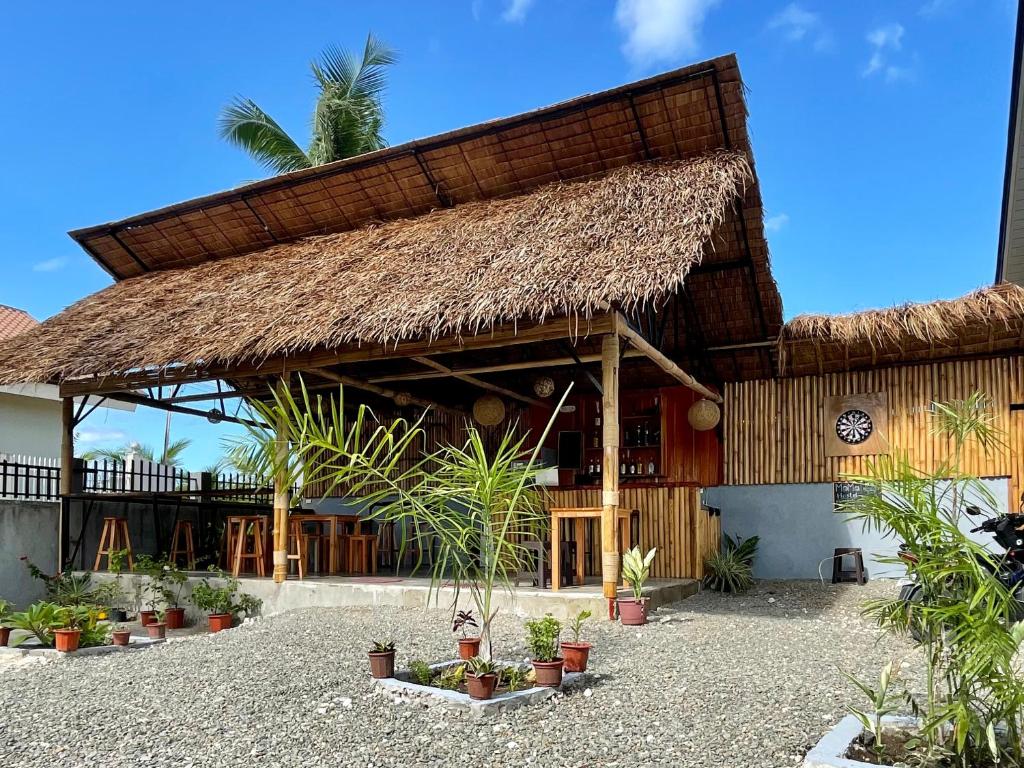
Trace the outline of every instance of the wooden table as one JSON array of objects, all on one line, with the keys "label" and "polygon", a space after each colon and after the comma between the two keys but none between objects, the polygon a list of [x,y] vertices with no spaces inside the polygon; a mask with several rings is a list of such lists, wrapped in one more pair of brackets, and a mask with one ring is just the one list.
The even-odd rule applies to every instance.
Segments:
[{"label": "wooden table", "polygon": [[339,562],[337,547],[338,529],[339,524],[353,524],[355,533],[360,533],[362,520],[361,516],[350,514],[320,514],[294,513],[289,515],[289,520],[297,520],[301,523],[314,523],[328,526],[329,534],[329,554],[328,573],[335,576],[339,570],[338,566]]},{"label": "wooden table", "polygon": [[[576,554],[576,584],[583,584],[585,572],[585,548],[584,543],[586,520],[595,518],[600,519],[603,511],[602,507],[588,507],[584,508],[551,508],[551,535],[552,539],[551,566],[552,575],[551,588],[554,592],[560,589],[561,566],[560,559],[560,521],[565,520],[573,520],[575,524]],[[628,546],[630,538],[630,525],[631,517],[638,510],[618,509],[617,516],[620,555]]]}]

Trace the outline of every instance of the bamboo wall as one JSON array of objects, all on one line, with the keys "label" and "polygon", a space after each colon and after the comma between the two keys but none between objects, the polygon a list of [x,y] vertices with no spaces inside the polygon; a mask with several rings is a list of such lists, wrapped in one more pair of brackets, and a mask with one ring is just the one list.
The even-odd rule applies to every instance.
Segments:
[{"label": "bamboo wall", "polygon": [[[720,546],[720,517],[713,517],[701,508],[699,488],[691,486],[646,486],[620,488],[620,507],[640,510],[640,546],[645,551],[653,546],[659,549],[651,571],[654,578],[702,578],[704,574],[704,558]],[[601,505],[601,490],[594,488],[580,489],[550,489],[550,507],[595,507]]]},{"label": "bamboo wall", "polygon": [[1007,446],[988,455],[977,446],[967,446],[964,458],[965,470],[986,477],[1009,476],[1011,508],[1016,508],[1024,477],[1024,411],[1010,411],[1011,403],[1024,403],[1024,356],[959,361],[726,384],[723,423],[725,440],[724,465],[726,485],[835,482],[845,473],[864,473],[868,457],[826,457],[823,431],[832,427],[825,424],[824,403],[826,397],[885,391],[888,396],[888,441],[892,450],[907,451],[913,464],[932,471],[950,451],[946,439],[932,434],[931,403],[965,398],[978,389],[990,397],[998,428],[1006,434]]}]

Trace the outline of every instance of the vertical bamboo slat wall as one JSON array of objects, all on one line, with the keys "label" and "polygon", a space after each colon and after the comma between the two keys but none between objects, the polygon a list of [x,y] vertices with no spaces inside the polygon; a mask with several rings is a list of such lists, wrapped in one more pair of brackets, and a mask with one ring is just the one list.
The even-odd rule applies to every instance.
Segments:
[{"label": "vertical bamboo slat wall", "polygon": [[893,450],[906,451],[914,464],[930,471],[947,456],[949,447],[945,439],[932,434],[931,402],[965,398],[978,389],[991,399],[997,427],[1006,435],[1007,447],[987,454],[975,446],[969,446],[964,455],[965,470],[986,477],[1009,476],[1011,509],[1016,509],[1024,477],[1024,411],[1010,411],[1011,403],[1024,403],[1024,357],[1016,356],[979,360],[968,360],[779,379],[726,383],[724,412],[725,458],[725,483],[731,485],[835,482],[847,473],[864,473],[869,457],[825,457],[825,421],[824,406],[826,397],[884,391],[888,396],[888,441]]},{"label": "vertical bamboo slat wall", "polygon": [[[711,516],[701,508],[699,488],[691,486],[620,487],[620,508],[640,510],[640,545],[645,551],[651,547],[658,548],[651,575],[657,578],[702,578],[704,574],[703,562],[706,556],[720,547],[720,518]],[[601,491],[597,488],[580,489],[549,489],[550,505],[558,507],[598,507],[601,502]]]}]

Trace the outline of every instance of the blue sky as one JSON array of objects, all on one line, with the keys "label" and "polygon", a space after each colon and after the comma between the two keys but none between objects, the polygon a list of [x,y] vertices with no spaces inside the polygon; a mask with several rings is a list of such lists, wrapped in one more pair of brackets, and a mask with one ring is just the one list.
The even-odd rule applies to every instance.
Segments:
[{"label": "blue sky", "polygon": [[[734,50],[749,90],[750,126],[766,210],[769,243],[787,317],[804,312],[836,312],[958,295],[993,279],[1005,147],[1015,4],[1009,0],[933,0],[834,2],[695,0],[482,0],[377,3],[293,2],[284,6],[247,2],[159,4],[51,2],[44,13],[33,3],[11,4],[0,21],[0,130],[7,170],[0,178],[0,303],[23,307],[41,320],[110,281],[65,234],[71,229],[116,219],[264,176],[254,163],[216,136],[218,109],[236,93],[253,98],[304,144],[314,95],[307,63],[329,44],[358,47],[370,29],[401,52],[386,100],[388,140],[396,143],[555,102]],[[82,428],[89,443],[162,440],[163,414],[141,411],[136,415],[96,412]],[[174,417],[173,435],[195,437],[186,461],[196,469],[219,455],[222,430],[188,417]]]}]

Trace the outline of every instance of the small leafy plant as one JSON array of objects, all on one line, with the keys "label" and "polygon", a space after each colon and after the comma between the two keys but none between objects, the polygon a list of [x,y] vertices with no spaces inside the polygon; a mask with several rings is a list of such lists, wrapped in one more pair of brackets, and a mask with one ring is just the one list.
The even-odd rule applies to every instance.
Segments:
[{"label": "small leafy plant", "polygon": [[886,716],[898,711],[899,707],[893,700],[890,689],[895,678],[893,674],[893,664],[890,660],[883,668],[880,675],[877,687],[873,688],[858,679],[848,672],[841,670],[843,674],[868,698],[871,704],[871,711],[867,712],[853,707],[848,708],[861,724],[866,732],[871,735],[870,747],[881,763],[885,750],[882,720]]},{"label": "small leafy plant", "polygon": [[467,665],[472,675],[476,677],[480,677],[497,673],[497,667],[493,661],[481,658],[477,655],[467,661]]},{"label": "small leafy plant", "polygon": [[716,591],[733,594],[740,594],[750,589],[754,583],[752,567],[759,540],[756,535],[746,539],[734,538],[724,534],[722,549],[708,556],[705,561],[706,574],[704,580],[705,586]]},{"label": "small leafy plant", "polygon": [[657,552],[654,547],[644,555],[638,546],[624,552],[622,558],[622,578],[629,583],[635,599],[641,600],[643,587],[650,574],[650,568]]},{"label": "small leafy plant", "polygon": [[396,649],[396,645],[394,641],[390,640],[376,640],[371,643],[370,653],[393,653]]},{"label": "small leafy plant", "polygon": [[592,611],[584,609],[569,620],[568,627],[573,636],[573,643],[577,645],[580,641],[581,628],[583,623],[592,616]]},{"label": "small leafy plant", "polygon": [[5,626],[4,622],[10,614],[10,603],[4,599],[0,599],[0,627]]},{"label": "small leafy plant", "polygon": [[414,660],[409,663],[410,672],[417,683],[424,686],[428,686],[431,684],[433,673],[429,665],[425,662],[421,660]]},{"label": "small leafy plant", "polygon": [[210,570],[213,578],[217,578],[225,582],[220,587],[210,583],[210,578],[205,578],[198,584],[193,587],[191,599],[197,608],[210,614],[230,614],[236,617],[241,615],[252,616],[258,614],[263,602],[254,596],[238,592],[240,584],[238,580],[211,566]]},{"label": "small leafy plant", "polygon": [[461,638],[467,638],[467,628],[478,629],[478,624],[471,610],[462,610],[457,613],[453,621],[452,632],[461,632]]},{"label": "small leafy plant", "polygon": [[446,668],[435,678],[434,685],[439,688],[446,690],[456,690],[461,686],[464,681],[466,668],[464,664],[457,664]]},{"label": "small leafy plant", "polygon": [[507,666],[501,670],[499,684],[505,685],[510,693],[522,689],[526,680],[526,672],[521,666]]},{"label": "small leafy plant", "polygon": [[50,646],[54,644],[54,631],[66,627],[65,609],[53,603],[47,602],[38,602],[29,606],[26,610],[11,614],[5,623],[12,628],[21,630],[29,634],[16,639],[11,642],[12,647],[19,645],[30,636],[34,636],[42,645]]},{"label": "small leafy plant", "polygon": [[550,662],[558,658],[559,646],[559,637],[562,630],[562,624],[552,616],[547,615],[541,619],[526,622],[528,633],[527,645],[534,660],[542,662]]}]

